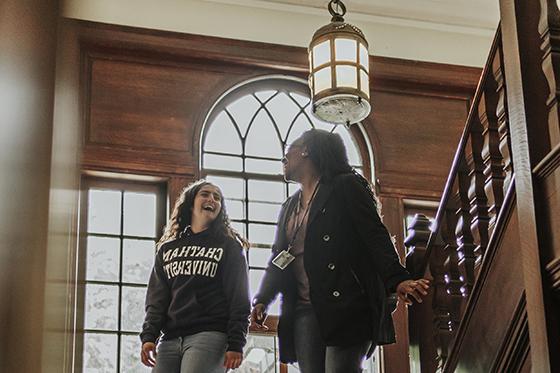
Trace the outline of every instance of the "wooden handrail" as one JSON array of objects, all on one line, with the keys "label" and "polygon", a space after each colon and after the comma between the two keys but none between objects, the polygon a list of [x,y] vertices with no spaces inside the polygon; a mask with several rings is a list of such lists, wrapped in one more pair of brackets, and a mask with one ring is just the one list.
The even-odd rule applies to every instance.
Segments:
[{"label": "wooden handrail", "polygon": [[[424,243],[416,239],[407,239],[406,244],[412,247],[407,260],[407,266],[418,277],[431,277],[433,281],[430,310],[423,306],[422,314],[431,314],[433,325],[422,326],[431,329],[424,334],[434,336],[430,354],[434,354],[438,367],[443,368],[451,350],[476,280],[481,263],[495,228],[497,219],[503,206],[504,198],[513,178],[513,166],[510,159],[506,86],[503,71],[503,62],[500,26],[498,28],[489,55],[478,84],[462,135],[459,142],[437,212],[431,233]],[[426,237],[424,220],[419,217],[408,238],[420,235],[413,229],[424,229],[422,237]]]},{"label": "wooden handrail", "polygon": [[501,35],[499,26],[493,41],[488,59],[484,67],[480,77],[472,104],[467,117],[466,124],[461,136],[450,170],[438,208],[435,219],[434,229],[428,240],[426,254],[422,265],[418,268],[419,272],[415,274],[420,277],[425,273],[429,258],[442,218],[443,212],[452,192],[452,188],[455,181],[461,158],[463,156],[465,147],[469,137],[473,119],[476,114],[483,91],[484,84],[488,78],[492,67],[492,59],[498,52],[501,41]]}]

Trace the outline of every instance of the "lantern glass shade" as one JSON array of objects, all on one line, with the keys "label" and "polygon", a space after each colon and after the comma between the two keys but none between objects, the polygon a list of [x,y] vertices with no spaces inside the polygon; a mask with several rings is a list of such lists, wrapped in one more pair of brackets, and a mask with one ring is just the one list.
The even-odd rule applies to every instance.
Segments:
[{"label": "lantern glass shade", "polygon": [[329,63],[331,59],[331,53],[330,42],[331,41],[327,40],[317,45],[313,49],[313,67],[314,69],[326,63]]},{"label": "lantern glass shade", "polygon": [[360,43],[359,45],[360,55],[360,64],[364,67],[366,71],[369,71],[369,55],[368,50],[364,45]]},{"label": "lantern glass shade", "polygon": [[356,67],[348,65],[337,65],[336,68],[336,81],[337,87],[345,87],[357,89],[358,87],[358,70]]},{"label": "lantern glass shade", "polygon": [[331,123],[348,125],[359,122],[368,116],[371,110],[369,88],[369,61],[368,44],[361,30],[354,26],[344,22],[342,15],[335,12],[331,6],[331,1],[329,10],[333,16],[330,24],[324,26],[316,31],[309,46],[310,73],[309,80],[312,96],[312,111],[315,116],[324,121]]},{"label": "lantern glass shade", "polygon": [[356,52],[357,45],[357,41],[355,40],[343,38],[336,38],[335,41],[335,48],[336,60],[337,62],[342,61],[354,62],[355,64],[357,61],[357,50]]},{"label": "lantern glass shade", "polygon": [[326,67],[314,73],[314,92],[315,94],[320,92],[324,90],[332,88],[331,69],[331,67]]},{"label": "lantern glass shade", "polygon": [[369,76],[365,71],[360,69],[360,89],[369,99],[370,94],[369,93]]}]

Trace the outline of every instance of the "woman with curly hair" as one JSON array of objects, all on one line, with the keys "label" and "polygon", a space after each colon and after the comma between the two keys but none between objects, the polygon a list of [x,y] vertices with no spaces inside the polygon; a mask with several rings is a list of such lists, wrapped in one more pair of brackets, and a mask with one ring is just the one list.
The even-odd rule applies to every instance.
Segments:
[{"label": "woman with curly hair", "polygon": [[221,190],[217,186],[201,179],[185,188],[176,202],[172,215],[158,244],[158,249],[146,296],[146,316],[140,336],[142,342],[141,359],[144,365],[154,368],[152,373],[219,372],[239,367],[243,359],[242,350],[245,344],[250,310],[247,265],[243,247],[248,244],[230,225]]}]

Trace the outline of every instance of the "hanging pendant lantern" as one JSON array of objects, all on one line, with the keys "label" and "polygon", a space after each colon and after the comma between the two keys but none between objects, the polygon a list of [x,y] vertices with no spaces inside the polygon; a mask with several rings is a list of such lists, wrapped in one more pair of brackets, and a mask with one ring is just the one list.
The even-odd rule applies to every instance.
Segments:
[{"label": "hanging pendant lantern", "polygon": [[310,67],[309,83],[312,97],[313,113],[320,119],[331,123],[348,125],[359,122],[368,116],[371,110],[369,99],[369,61],[368,44],[362,31],[358,28],[345,22],[343,17],[346,13],[346,9],[342,1],[331,0],[328,5],[328,10],[332,16],[331,23],[316,31],[308,48]]}]

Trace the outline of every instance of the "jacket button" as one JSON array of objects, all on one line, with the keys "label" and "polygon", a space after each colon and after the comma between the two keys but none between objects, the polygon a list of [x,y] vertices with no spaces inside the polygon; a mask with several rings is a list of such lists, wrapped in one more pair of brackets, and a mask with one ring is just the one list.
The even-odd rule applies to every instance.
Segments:
[{"label": "jacket button", "polygon": [[335,269],[335,264],[333,263],[329,263],[328,265],[328,269],[333,270]]},{"label": "jacket button", "polygon": [[323,238],[324,241],[326,242],[330,240],[330,236],[328,235],[324,235]]},{"label": "jacket button", "polygon": [[322,212],[323,214],[326,212],[326,208],[324,208],[321,210],[321,214]]},{"label": "jacket button", "polygon": [[340,292],[336,291],[335,291],[332,293],[334,297],[339,297],[340,296]]}]

